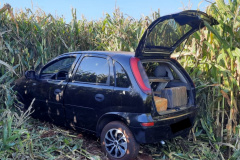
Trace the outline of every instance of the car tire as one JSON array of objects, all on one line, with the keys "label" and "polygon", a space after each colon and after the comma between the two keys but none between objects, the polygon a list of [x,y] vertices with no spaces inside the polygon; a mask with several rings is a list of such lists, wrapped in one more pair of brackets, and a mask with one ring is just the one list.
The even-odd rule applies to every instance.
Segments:
[{"label": "car tire", "polygon": [[100,139],[102,148],[102,149],[106,155],[107,155],[110,160],[117,160],[115,159],[122,160],[129,160],[133,159],[137,156],[139,149],[139,145],[136,141],[132,133],[127,126],[123,123],[119,121],[114,121],[109,123],[103,128]]}]

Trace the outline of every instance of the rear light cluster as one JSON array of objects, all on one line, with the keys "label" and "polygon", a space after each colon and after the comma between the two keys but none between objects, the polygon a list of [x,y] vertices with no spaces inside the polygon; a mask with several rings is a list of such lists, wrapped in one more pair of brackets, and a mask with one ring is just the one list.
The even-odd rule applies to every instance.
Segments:
[{"label": "rear light cluster", "polygon": [[130,63],[132,71],[137,82],[142,91],[147,94],[151,94],[151,89],[148,78],[144,69],[139,58],[133,57],[130,59]]},{"label": "rear light cluster", "polygon": [[154,122],[149,122],[145,123],[141,123],[142,126],[147,127],[154,126]]}]

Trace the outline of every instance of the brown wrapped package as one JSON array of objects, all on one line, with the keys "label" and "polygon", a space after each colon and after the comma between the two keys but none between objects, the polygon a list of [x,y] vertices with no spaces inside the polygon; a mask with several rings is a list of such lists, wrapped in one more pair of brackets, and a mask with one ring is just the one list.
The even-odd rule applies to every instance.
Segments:
[{"label": "brown wrapped package", "polygon": [[165,111],[167,110],[168,103],[166,98],[162,98],[160,97],[154,96],[155,105],[158,112]]},{"label": "brown wrapped package", "polygon": [[180,107],[186,105],[187,103],[187,94],[186,87],[184,86],[179,86],[181,87],[176,87],[166,88],[161,91],[161,96],[162,98],[166,98],[168,101],[168,108]]}]

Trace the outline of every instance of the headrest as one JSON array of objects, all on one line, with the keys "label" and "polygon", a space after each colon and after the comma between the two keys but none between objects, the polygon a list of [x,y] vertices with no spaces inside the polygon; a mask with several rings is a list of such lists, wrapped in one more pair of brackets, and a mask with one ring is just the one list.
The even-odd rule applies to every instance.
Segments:
[{"label": "headrest", "polygon": [[163,64],[161,64],[155,68],[154,75],[157,77],[167,77],[171,79],[169,80],[173,80],[174,79],[172,73],[167,65]]}]

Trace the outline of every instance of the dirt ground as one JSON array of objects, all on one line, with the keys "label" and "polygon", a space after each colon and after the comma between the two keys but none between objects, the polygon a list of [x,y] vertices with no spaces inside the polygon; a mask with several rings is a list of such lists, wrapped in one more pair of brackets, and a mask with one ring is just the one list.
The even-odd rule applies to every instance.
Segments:
[{"label": "dirt ground", "polygon": [[[81,133],[77,135],[79,136],[77,137],[82,138],[84,139],[83,148],[84,148],[90,153],[94,155],[98,155],[103,160],[108,160],[108,159],[101,150],[101,148],[100,144],[99,139],[92,135],[85,133]],[[144,146],[146,145],[142,145],[141,144],[140,149],[137,159],[136,157],[136,160],[153,160],[152,156],[150,155],[149,150]]]},{"label": "dirt ground", "polygon": [[[100,139],[98,138],[94,135],[87,132],[79,131],[75,131],[64,127],[56,126],[50,123],[41,121],[34,119],[31,118],[31,122],[28,124],[32,124],[32,128],[41,128],[39,129],[28,129],[33,135],[39,134],[38,136],[43,144],[45,140],[51,139],[51,141],[55,141],[56,142],[60,141],[59,134],[63,140],[66,137],[70,139],[71,139],[73,145],[75,141],[82,140],[81,149],[85,150],[88,154],[89,154],[94,157],[93,158],[89,157],[80,156],[80,158],[76,158],[76,155],[71,158],[73,156],[69,153],[67,158],[67,156],[58,156],[57,160],[80,159],[95,159],[94,156],[98,157],[96,159],[108,160],[107,156],[101,151]],[[140,145],[140,148],[139,153],[136,159],[137,160],[153,160],[153,158],[151,154],[154,154],[161,151],[160,150],[161,147],[159,142],[158,144],[144,145]],[[56,148],[60,146],[55,146]]]}]

